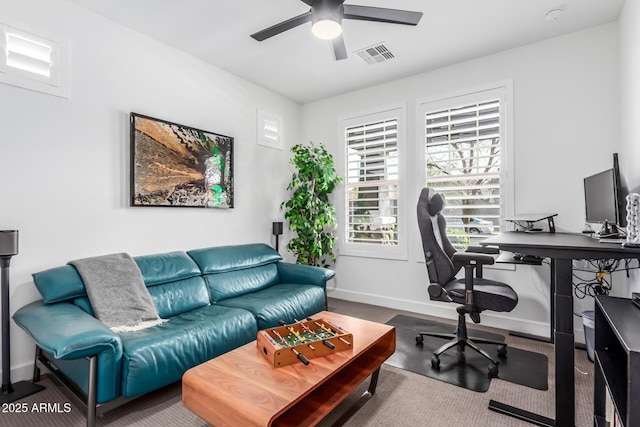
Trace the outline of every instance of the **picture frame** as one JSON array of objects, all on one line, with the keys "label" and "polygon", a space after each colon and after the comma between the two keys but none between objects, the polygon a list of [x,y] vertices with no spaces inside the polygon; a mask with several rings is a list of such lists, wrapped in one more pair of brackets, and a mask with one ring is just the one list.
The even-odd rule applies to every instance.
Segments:
[{"label": "picture frame", "polygon": [[233,208],[234,202],[233,171],[233,154],[234,138],[232,137],[132,112],[130,116],[130,206],[198,207],[202,208]]}]

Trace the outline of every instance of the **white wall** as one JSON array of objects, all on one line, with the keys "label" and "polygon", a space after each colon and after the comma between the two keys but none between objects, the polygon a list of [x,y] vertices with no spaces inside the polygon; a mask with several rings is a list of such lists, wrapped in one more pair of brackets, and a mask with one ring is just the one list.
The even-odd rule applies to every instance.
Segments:
[{"label": "white wall", "polygon": [[[299,139],[299,105],[291,101],[89,12],[64,0],[0,0],[0,17],[71,40],[71,99],[65,99],[0,84],[0,229],[20,229],[20,252],[11,262],[11,312],[40,297],[31,280],[31,273],[64,264],[73,259],[116,252],[129,252],[132,256],[218,245],[255,242],[271,243],[271,221],[282,217],[278,205],[286,196],[289,147]],[[230,210],[128,207],[129,165],[129,115],[131,111],[235,137],[235,208]],[[285,133],[285,150],[276,150],[256,145],[256,111],[258,107],[283,117]],[[13,381],[27,377],[33,356],[33,342],[11,322]]]},{"label": "white wall", "polygon": [[640,0],[626,0],[619,19],[620,39],[619,43],[620,49],[621,123],[621,156],[620,160],[621,166],[625,171],[630,190],[640,186],[640,144],[639,140],[640,126],[640,81],[640,39]]},{"label": "white wall", "polygon": [[[420,154],[415,113],[417,101],[509,80],[513,82],[514,106],[514,143],[515,213],[540,212],[558,212],[556,226],[561,231],[582,231],[584,224],[583,178],[611,166],[612,153],[619,150],[619,109],[617,23],[612,23],[556,38],[332,98],[302,106],[302,140],[312,140],[325,143],[336,156],[340,155],[339,117],[401,102],[407,106],[409,158],[413,159]],[[397,261],[340,256],[337,262],[335,286],[330,296],[455,318],[454,307],[450,304],[429,303],[426,293],[427,276],[424,263],[418,262],[420,249],[415,207],[420,188],[425,184],[414,160],[409,162],[409,182],[403,183],[408,190],[409,261]],[[543,335],[549,333],[549,267],[518,267],[516,271],[491,271],[491,277],[511,283],[519,294],[519,304],[513,312],[504,315],[485,312],[482,323]],[[582,327],[578,317],[575,330],[580,335]],[[581,302],[576,305],[576,313],[583,310]]]},{"label": "white wall", "polygon": [[[640,112],[640,82],[638,78],[640,74],[640,9],[640,0],[626,0],[619,18],[619,41],[620,63],[619,69],[620,92],[620,124],[621,132],[620,165],[625,174],[625,178],[629,191],[640,192],[640,144],[638,138],[640,127],[638,119]],[[630,291],[640,292],[640,275],[637,269],[630,272]]]}]

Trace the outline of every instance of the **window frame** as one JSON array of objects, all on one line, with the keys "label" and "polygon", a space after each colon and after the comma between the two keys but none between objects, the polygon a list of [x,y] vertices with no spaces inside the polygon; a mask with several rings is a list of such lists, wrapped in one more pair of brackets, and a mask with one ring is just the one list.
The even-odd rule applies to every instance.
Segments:
[{"label": "window frame", "polygon": [[[406,207],[408,166],[406,104],[400,103],[343,116],[339,120],[339,129],[340,153],[337,157],[336,163],[339,175],[344,179],[339,188],[337,205],[338,233],[338,254],[342,256],[350,256],[399,260],[408,260],[408,230],[407,211]],[[348,232],[347,216],[348,202],[348,177],[346,173],[346,168],[348,163],[347,154],[346,128],[363,124],[384,120],[390,116],[397,117],[398,183],[397,212],[398,236],[398,245],[371,244],[365,243],[354,243],[346,241],[344,233]]]},{"label": "window frame", "polygon": [[[283,119],[278,115],[270,113],[258,108],[257,111],[257,141],[259,145],[280,150],[283,150]],[[268,127],[271,123],[274,127],[272,128]]]},{"label": "window frame", "polygon": [[[425,117],[427,113],[442,109],[454,108],[463,105],[495,99],[500,99],[500,137],[501,151],[500,182],[501,191],[500,210],[500,221],[501,231],[505,231],[509,225],[504,219],[513,216],[515,203],[514,190],[515,185],[514,174],[514,146],[513,129],[514,125],[513,104],[513,80],[506,80],[491,84],[422,99],[416,101],[416,134],[419,142],[416,168],[421,174],[417,177],[420,189],[425,186],[427,173],[425,158],[426,158],[426,136]],[[421,242],[417,241],[419,260],[424,262],[424,254],[422,253]],[[495,264],[492,268],[502,268],[502,265]],[[506,266],[507,269],[512,269],[512,266]]]}]

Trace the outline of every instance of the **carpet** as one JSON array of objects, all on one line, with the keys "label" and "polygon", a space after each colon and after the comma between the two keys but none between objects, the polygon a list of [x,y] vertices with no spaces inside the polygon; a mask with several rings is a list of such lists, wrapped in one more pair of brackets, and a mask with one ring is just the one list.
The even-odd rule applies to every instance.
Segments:
[{"label": "carpet", "polygon": [[[468,347],[464,352],[465,356],[462,360],[457,349],[450,349],[440,356],[440,369],[432,369],[431,362],[433,351],[448,341],[447,339],[425,336],[423,345],[416,345],[416,337],[419,332],[435,332],[452,333],[456,326],[404,315],[397,315],[386,323],[396,327],[396,352],[384,363],[477,392],[487,392],[491,379],[488,374],[489,361]],[[498,379],[540,390],[548,390],[548,359],[545,355],[508,346],[506,357],[497,357],[497,345],[487,344],[477,345],[499,361]],[[484,331],[474,330],[468,325],[469,336],[504,342],[504,336]]]}]

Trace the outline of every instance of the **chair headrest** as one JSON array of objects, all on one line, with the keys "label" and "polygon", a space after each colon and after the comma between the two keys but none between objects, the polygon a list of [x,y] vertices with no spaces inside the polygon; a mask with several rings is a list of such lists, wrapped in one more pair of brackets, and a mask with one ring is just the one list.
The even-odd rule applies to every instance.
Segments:
[{"label": "chair headrest", "polygon": [[443,209],[445,204],[445,200],[443,195],[439,193],[436,193],[434,189],[426,187],[422,191],[421,198],[425,196],[427,197],[427,210],[430,216],[434,216],[439,214]]}]

